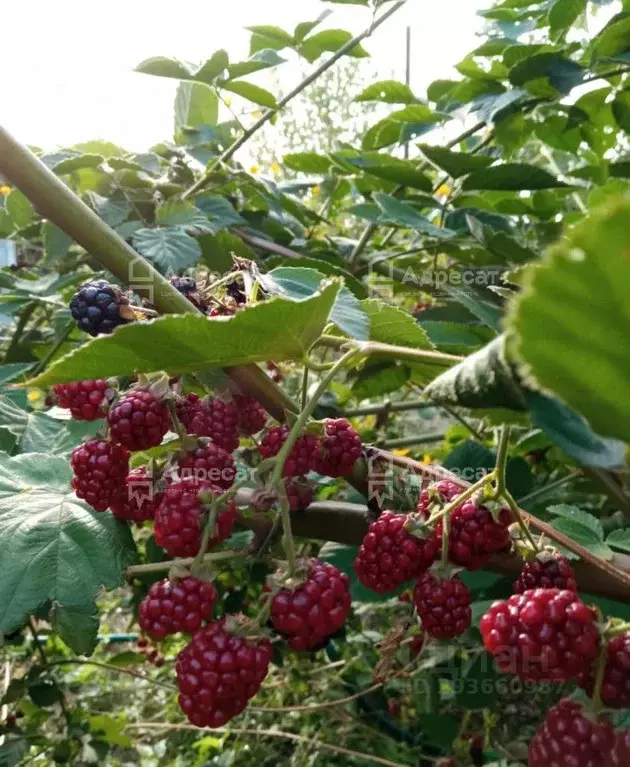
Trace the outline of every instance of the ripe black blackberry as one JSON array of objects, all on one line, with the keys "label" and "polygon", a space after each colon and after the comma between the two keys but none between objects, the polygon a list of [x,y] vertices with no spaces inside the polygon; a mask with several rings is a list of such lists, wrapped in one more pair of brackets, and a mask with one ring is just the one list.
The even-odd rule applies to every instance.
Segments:
[{"label": "ripe black blackberry", "polygon": [[84,282],[71,299],[69,307],[72,315],[80,329],[93,336],[112,333],[116,326],[125,324],[129,321],[121,313],[121,307],[129,306],[129,300],[118,286],[102,280]]},{"label": "ripe black blackberry", "polygon": [[196,282],[193,277],[185,276],[179,276],[175,275],[170,277],[170,284],[183,295],[197,308],[203,311],[207,310],[207,305],[203,301],[199,295]]}]

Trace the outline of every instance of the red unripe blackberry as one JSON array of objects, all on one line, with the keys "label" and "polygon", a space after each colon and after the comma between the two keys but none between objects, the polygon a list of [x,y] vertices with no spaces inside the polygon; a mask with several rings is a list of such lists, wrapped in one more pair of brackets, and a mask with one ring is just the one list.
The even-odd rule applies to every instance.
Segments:
[{"label": "red unripe blackberry", "polygon": [[349,474],[362,452],[362,443],[359,435],[352,427],[346,419],[340,418],[338,419],[327,419],[325,425],[325,434],[321,440],[320,447],[315,456],[314,469],[320,474],[332,477],[341,477]]},{"label": "red unripe blackberry", "polygon": [[[479,503],[473,498],[469,498],[453,510],[450,516],[449,560],[453,563],[469,569],[477,569],[485,565],[492,555],[509,547],[510,541],[509,526],[513,520],[511,512],[508,508],[500,509],[497,522],[488,508]],[[464,490],[449,480],[443,480],[422,492],[416,509],[426,516],[435,508],[443,507],[455,499]],[[436,526],[437,535],[441,538],[443,523],[441,519]]]},{"label": "red unripe blackberry", "polygon": [[229,489],[233,485],[236,474],[234,459],[230,453],[212,442],[207,441],[204,445],[201,441],[197,448],[186,453],[178,462],[178,473],[180,478],[191,478],[197,480],[207,481],[225,490]]},{"label": "red unripe blackberry", "polygon": [[[222,489],[207,482],[188,479],[170,485],[163,491],[161,499],[156,511],[154,531],[156,543],[163,548],[173,557],[188,557],[198,554],[202,538],[202,523],[207,511],[198,497],[200,493],[205,492],[217,496],[222,494]],[[219,512],[217,516],[215,534],[209,539],[208,550],[215,546],[231,534],[236,520],[236,505],[232,498]]]},{"label": "red unripe blackberry", "polygon": [[112,333],[116,326],[129,322],[121,315],[120,308],[129,305],[129,300],[117,285],[111,284],[103,279],[83,283],[72,297],[69,307],[72,315],[80,329],[93,336]]},{"label": "red unripe blackberry", "polygon": [[164,436],[171,428],[171,419],[166,404],[147,389],[135,389],[128,392],[119,399],[110,410],[107,417],[111,438],[131,451],[145,450],[160,445]]},{"label": "red unripe blackberry", "polygon": [[166,579],[153,583],[139,607],[139,623],[143,631],[156,639],[162,639],[168,635],[180,632],[192,634],[199,629],[204,621],[210,621],[217,598],[217,591],[211,583],[189,576],[173,581]]},{"label": "red unripe blackberry", "polygon": [[249,395],[239,395],[233,394],[233,400],[238,413],[238,424],[239,432],[246,436],[254,435],[264,428],[267,418],[267,413],[260,403],[253,397]]},{"label": "red unripe blackberry", "polygon": [[76,447],[71,453],[71,465],[73,472],[72,486],[77,496],[83,499],[97,511],[105,511],[113,500],[117,491],[124,482],[128,472],[129,454],[126,448],[116,443],[98,439],[94,439]]},{"label": "red unripe blackberry", "polygon": [[285,490],[291,511],[299,511],[306,510],[312,501],[314,492],[314,483],[303,476],[291,476],[283,479]]},{"label": "red unripe blackberry", "polygon": [[152,478],[147,472],[145,468],[138,468],[129,472],[122,487],[117,488],[109,508],[117,518],[132,522],[140,523],[154,519],[156,510],[162,494],[155,489]]},{"label": "red unripe blackberry", "polygon": [[[607,645],[604,675],[600,692],[601,699],[606,706],[613,708],[630,708],[630,631],[611,638]],[[581,685],[585,688],[589,695],[593,696],[594,684],[594,672],[579,680]]]},{"label": "red unripe blackberry", "polygon": [[443,579],[434,571],[426,571],[419,576],[414,588],[414,603],[424,631],[430,636],[437,639],[452,639],[461,635],[470,627],[472,618],[470,589],[456,576]]},{"label": "red unripe blackberry", "polygon": [[268,640],[259,636],[241,636],[231,630],[233,618],[213,622],[196,632],[191,641],[179,654],[176,665],[177,683],[180,691],[179,706],[195,726],[219,727],[225,724],[244,709],[249,699],[256,695],[267,673],[272,654],[271,644]]},{"label": "red unripe blackberry", "polygon": [[596,612],[584,604],[574,592],[568,590],[550,589],[535,589],[495,602],[481,620],[480,627],[485,647],[493,655],[500,669],[515,674],[524,681],[565,681],[587,675],[598,655],[599,637]]},{"label": "red unripe blackberry", "polygon": [[400,701],[395,698],[388,698],[387,702],[387,706],[388,714],[393,717],[396,718],[400,716],[401,709],[401,705]]},{"label": "red unripe blackberry", "polygon": [[[314,435],[306,433],[299,436],[285,461],[283,469],[283,477],[304,475],[314,468],[315,457],[320,445],[319,440]],[[260,444],[260,453],[264,459],[276,456],[285,442],[289,433],[289,427],[286,424],[270,428],[263,438]]]},{"label": "red unripe blackberry", "polygon": [[115,396],[115,390],[106,379],[96,379],[54,385],[53,391],[57,398],[60,407],[69,409],[74,420],[94,421],[105,417],[106,413],[105,409]]},{"label": "red unripe blackberry", "polygon": [[177,415],[189,434],[194,434],[200,437],[210,437],[214,443],[231,453],[239,446],[238,429],[238,411],[233,402],[225,402],[221,399],[208,397],[203,400],[193,393],[189,393],[177,406]]},{"label": "red unripe blackberry", "polygon": [[421,492],[416,510],[421,513],[425,518],[428,518],[432,510],[441,508],[462,493],[466,489],[450,480],[442,480],[432,484]]},{"label": "red unripe blackberry", "polygon": [[405,525],[411,521],[410,515],[393,513],[385,510],[376,521],[371,524],[363,540],[354,563],[354,568],[361,583],[365,586],[379,593],[395,590],[399,586],[417,576],[432,564],[440,548],[440,541],[434,532],[428,531],[424,537],[417,537],[406,530]]},{"label": "red unripe blackberry", "polygon": [[513,585],[513,593],[519,593],[536,588],[555,588],[571,590],[577,593],[577,585],[571,565],[566,557],[558,552],[543,551],[530,561],[525,562],[518,578]]},{"label": "red unripe blackberry", "polygon": [[298,572],[305,567],[304,579],[295,588],[283,588],[277,593],[272,601],[270,614],[273,627],[286,638],[290,648],[300,651],[319,648],[324,643],[343,626],[351,605],[348,576],[332,565],[313,558],[298,561]]},{"label": "red unripe blackberry", "polygon": [[615,740],[612,726],[608,721],[587,715],[579,702],[565,698],[549,710],[529,746],[528,767],[609,767],[612,763],[612,751]]}]

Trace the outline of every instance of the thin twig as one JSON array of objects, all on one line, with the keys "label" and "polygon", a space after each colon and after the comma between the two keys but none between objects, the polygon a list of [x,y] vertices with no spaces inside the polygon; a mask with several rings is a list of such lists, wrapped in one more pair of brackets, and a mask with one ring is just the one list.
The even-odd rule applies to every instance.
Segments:
[{"label": "thin twig", "polygon": [[147,682],[147,683],[164,688],[172,692],[178,692],[178,688],[174,685],[170,685],[145,676],[130,669],[92,660],[71,658],[62,660],[49,662],[48,666],[79,665],[88,665],[119,673],[128,675]]},{"label": "thin twig", "polygon": [[276,114],[343,56],[354,48],[362,41],[369,36],[383,23],[396,12],[405,5],[406,0],[400,0],[388,9],[365,30],[350,40],[336,51],[333,55],[319,66],[279,101],[276,106],[269,109],[248,129],[227,148],[210,166],[201,178],[182,194],[182,199],[187,199],[202,190],[206,185],[217,167],[231,159],[236,152],[262,127]]}]

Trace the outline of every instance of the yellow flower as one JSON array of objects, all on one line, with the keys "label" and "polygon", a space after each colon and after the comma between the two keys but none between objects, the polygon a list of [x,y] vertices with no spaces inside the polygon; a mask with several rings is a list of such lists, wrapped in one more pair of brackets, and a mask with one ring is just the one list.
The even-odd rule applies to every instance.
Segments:
[{"label": "yellow flower", "polygon": [[318,185],[316,185],[312,187],[312,194],[315,195],[319,195],[321,191],[321,187]]},{"label": "yellow flower", "polygon": [[253,175],[255,175],[259,173],[259,169],[260,170],[258,165],[253,165],[249,168],[249,172]]},{"label": "yellow flower", "polygon": [[270,170],[275,174],[279,173],[281,171],[281,167],[276,161],[272,162],[270,166]]},{"label": "yellow flower", "polygon": [[392,451],[394,455],[401,456],[405,456],[409,454],[409,449],[407,448],[397,448]]},{"label": "yellow flower", "polygon": [[6,185],[2,185],[1,187],[0,185],[0,195],[5,196],[6,196],[11,192],[11,188],[10,187]]},{"label": "yellow flower", "polygon": [[452,191],[451,187],[447,184],[441,184],[436,191],[436,194],[440,196],[449,196]]},{"label": "yellow flower", "polygon": [[431,462],[431,457],[428,455],[424,455],[422,459],[421,463],[425,465],[430,465],[432,461]]},{"label": "yellow flower", "polygon": [[29,402],[33,403],[37,403],[39,401],[43,398],[43,394],[42,390],[36,389],[30,389],[27,394],[27,398]]}]

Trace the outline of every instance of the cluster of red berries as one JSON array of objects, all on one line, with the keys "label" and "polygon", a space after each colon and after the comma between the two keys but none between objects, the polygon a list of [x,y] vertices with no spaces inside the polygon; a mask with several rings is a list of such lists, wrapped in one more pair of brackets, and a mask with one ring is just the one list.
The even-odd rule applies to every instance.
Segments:
[{"label": "cluster of red berries", "polygon": [[[409,581],[416,580],[413,595],[413,600],[424,631],[435,639],[451,639],[461,635],[469,628],[471,621],[471,593],[452,568],[434,564],[442,548],[444,522],[439,513],[446,504],[453,502],[463,492],[460,486],[449,480],[443,480],[422,491],[415,513],[401,514],[385,511],[370,526],[363,540],[354,563],[354,568],[361,583],[379,593],[393,591]],[[472,570],[483,566],[493,554],[510,546],[509,524],[513,521],[509,509],[500,508],[493,514],[489,507],[475,498],[471,498],[454,507],[449,516],[448,560],[453,565]]]}]

